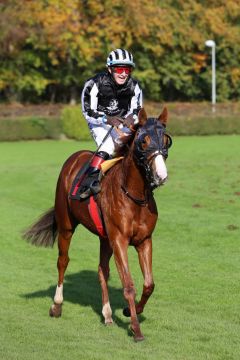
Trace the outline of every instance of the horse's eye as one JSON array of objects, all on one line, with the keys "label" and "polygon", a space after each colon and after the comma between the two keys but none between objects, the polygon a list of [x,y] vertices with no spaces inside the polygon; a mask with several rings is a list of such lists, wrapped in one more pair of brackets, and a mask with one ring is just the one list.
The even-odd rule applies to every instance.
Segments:
[{"label": "horse's eye", "polygon": [[168,144],[169,140],[167,136],[165,134],[164,136],[164,146],[167,147],[168,147]]},{"label": "horse's eye", "polygon": [[149,135],[147,135],[143,138],[142,142],[142,146],[144,150],[148,147],[151,141],[151,139]]},{"label": "horse's eye", "polygon": [[172,140],[170,136],[166,134],[164,136],[164,146],[168,148],[170,148],[172,144]]}]

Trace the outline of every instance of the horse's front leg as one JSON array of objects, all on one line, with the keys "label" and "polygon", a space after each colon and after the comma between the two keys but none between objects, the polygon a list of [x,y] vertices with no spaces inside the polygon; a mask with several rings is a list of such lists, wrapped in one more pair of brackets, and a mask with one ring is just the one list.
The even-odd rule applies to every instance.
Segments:
[{"label": "horse's front leg", "polygon": [[100,238],[100,261],[98,269],[99,282],[100,282],[102,293],[102,303],[103,307],[102,309],[102,313],[104,317],[106,326],[107,325],[109,325],[113,323],[112,316],[112,312],[109,300],[109,297],[107,284],[109,276],[110,269],[109,268],[109,261],[112,255],[113,251],[109,243],[109,240],[104,238]]},{"label": "horse's front leg", "polygon": [[[149,238],[136,247],[138,254],[140,266],[144,277],[144,281],[143,290],[141,298],[139,302],[136,306],[136,310],[137,314],[138,314],[142,313],[145,306],[154,289],[154,285],[152,273],[152,242],[151,238]],[[125,308],[123,312],[125,316],[130,316],[130,310],[129,308]]]},{"label": "horse's front leg", "polygon": [[134,334],[134,341],[140,341],[144,339],[144,338],[141,332],[139,323],[136,312],[135,303],[135,298],[136,294],[132,278],[129,269],[128,258],[127,254],[128,242],[123,240],[119,238],[120,239],[115,238],[113,248],[114,256],[116,264],[123,287],[124,296],[128,303],[130,311],[131,317],[131,329]]}]

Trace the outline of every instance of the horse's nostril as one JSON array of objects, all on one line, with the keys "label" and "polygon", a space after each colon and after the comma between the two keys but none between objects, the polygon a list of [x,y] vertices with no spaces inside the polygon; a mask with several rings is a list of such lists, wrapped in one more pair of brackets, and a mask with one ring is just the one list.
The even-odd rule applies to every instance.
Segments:
[{"label": "horse's nostril", "polygon": [[160,185],[164,185],[167,181],[168,180],[168,176],[166,176],[166,177],[160,180]]}]

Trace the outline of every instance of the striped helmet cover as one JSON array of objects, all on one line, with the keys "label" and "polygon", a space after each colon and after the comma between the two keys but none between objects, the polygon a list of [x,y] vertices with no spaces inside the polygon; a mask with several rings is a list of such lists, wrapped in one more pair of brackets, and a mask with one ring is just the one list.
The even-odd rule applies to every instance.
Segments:
[{"label": "striped helmet cover", "polygon": [[107,66],[116,66],[114,65],[123,66],[130,66],[135,67],[135,63],[133,61],[133,57],[131,53],[127,50],[123,49],[117,49],[112,51],[111,51],[107,59]]}]

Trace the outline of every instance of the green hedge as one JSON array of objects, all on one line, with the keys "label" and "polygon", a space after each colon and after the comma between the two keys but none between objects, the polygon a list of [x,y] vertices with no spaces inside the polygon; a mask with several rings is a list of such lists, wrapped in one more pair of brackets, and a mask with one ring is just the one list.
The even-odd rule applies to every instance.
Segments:
[{"label": "green hedge", "polygon": [[50,139],[59,139],[61,132],[61,127],[59,119],[55,118],[33,117],[19,117],[14,119],[4,118],[0,119],[0,141],[30,140],[35,139],[37,140],[49,138]]},{"label": "green hedge", "polygon": [[90,132],[85,119],[82,114],[80,106],[66,106],[61,113],[60,118],[50,117],[45,117],[33,116],[29,117],[5,118],[0,118],[0,141],[29,140],[38,140],[47,138],[52,139],[59,139],[63,135],[69,138],[80,140],[90,140],[91,138]]},{"label": "green hedge", "polygon": [[[0,141],[28,140],[31,139],[43,139],[47,138],[52,139],[59,139],[63,133],[68,138],[80,140],[88,140],[92,139],[87,123],[82,114],[80,106],[66,106],[61,113],[60,118],[50,117],[42,117],[34,116],[30,117],[6,118],[0,118]],[[207,116],[199,115],[189,116],[171,115],[171,111],[169,111],[170,121],[169,119],[168,131],[173,135],[198,135],[229,134],[240,134],[240,116],[235,115],[227,116],[220,116],[215,114],[211,114]]]},{"label": "green hedge", "polygon": [[67,106],[62,110],[61,115],[61,122],[63,133],[69,138],[71,138],[79,140],[89,140],[92,138],[86,121],[82,113],[80,106]]},{"label": "green hedge", "polygon": [[172,118],[170,113],[170,118],[168,126],[169,133],[170,131],[172,135],[213,135],[218,134],[222,135],[229,134],[240,134],[240,116],[232,116],[226,117],[214,115],[206,116],[185,117],[179,116],[172,116]]}]

